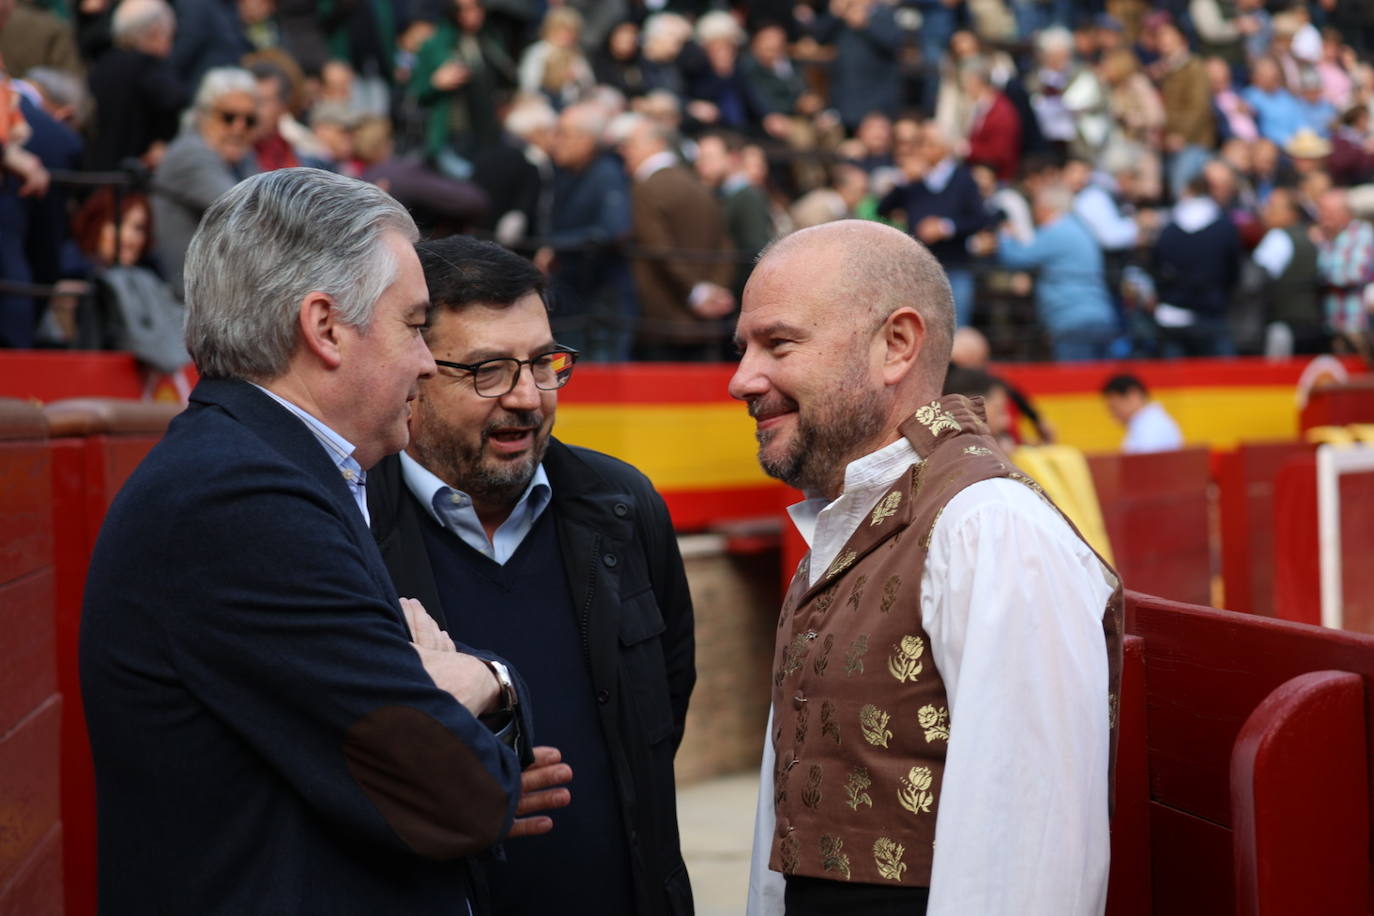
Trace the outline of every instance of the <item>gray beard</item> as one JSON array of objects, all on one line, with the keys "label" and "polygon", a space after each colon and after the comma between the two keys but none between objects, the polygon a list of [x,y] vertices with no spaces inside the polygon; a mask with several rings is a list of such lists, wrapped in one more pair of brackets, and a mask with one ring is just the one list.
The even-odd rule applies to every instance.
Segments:
[{"label": "gray beard", "polygon": [[533,426],[538,430],[544,420],[541,413],[520,411],[502,423],[490,424],[484,429],[475,449],[468,445],[456,430],[427,428],[423,437],[417,437],[412,445],[417,461],[450,485],[468,494],[477,503],[499,506],[513,506],[527,488],[547,450],[549,435],[537,430],[530,453],[517,461],[505,461],[494,465],[489,461],[483,462],[485,447],[492,432],[507,426]]},{"label": "gray beard", "polygon": [[824,491],[837,474],[841,475],[848,462],[860,456],[862,448],[877,437],[883,426],[883,413],[879,404],[862,389],[855,372],[840,380],[834,392],[807,412],[798,412],[796,434],[789,448],[781,456],[765,457],[765,447],[774,436],[770,431],[758,432],[760,465],[766,474],[802,491]]}]

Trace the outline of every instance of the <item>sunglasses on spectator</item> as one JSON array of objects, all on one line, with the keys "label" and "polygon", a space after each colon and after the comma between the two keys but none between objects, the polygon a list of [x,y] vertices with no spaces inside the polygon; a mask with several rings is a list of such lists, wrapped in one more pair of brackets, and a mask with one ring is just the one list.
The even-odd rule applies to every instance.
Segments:
[{"label": "sunglasses on spectator", "polygon": [[258,123],[258,118],[256,114],[248,112],[237,112],[222,110],[216,110],[215,113],[222,123],[227,126],[231,126],[236,122],[242,122],[247,128],[252,129],[256,127]]}]

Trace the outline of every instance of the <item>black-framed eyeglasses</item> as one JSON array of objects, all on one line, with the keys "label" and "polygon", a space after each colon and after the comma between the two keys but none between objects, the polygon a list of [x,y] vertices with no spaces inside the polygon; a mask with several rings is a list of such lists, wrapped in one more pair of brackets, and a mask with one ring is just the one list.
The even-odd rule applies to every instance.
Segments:
[{"label": "black-framed eyeglasses", "polygon": [[565,386],[572,374],[579,352],[571,347],[561,347],[523,360],[510,357],[495,358],[467,364],[435,359],[436,365],[468,372],[478,396],[490,398],[502,397],[512,391],[517,384],[522,366],[528,366],[536,388],[543,390],[556,390]]}]

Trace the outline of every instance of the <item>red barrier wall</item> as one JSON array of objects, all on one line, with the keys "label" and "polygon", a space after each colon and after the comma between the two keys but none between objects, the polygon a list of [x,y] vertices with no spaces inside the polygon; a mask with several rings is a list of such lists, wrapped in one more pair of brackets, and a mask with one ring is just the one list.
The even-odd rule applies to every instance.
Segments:
[{"label": "red barrier wall", "polygon": [[1358,423],[1374,423],[1374,378],[1356,378],[1344,383],[1316,386],[1310,394],[1307,403],[1300,414],[1300,426],[1304,431],[1314,426],[1342,426]]},{"label": "red barrier wall", "polygon": [[1281,469],[1292,459],[1312,454],[1313,445],[1294,442],[1247,443],[1232,451],[1221,453],[1217,466],[1224,594],[1224,604],[1228,609],[1270,616],[1276,616],[1275,588],[1276,547],[1275,484]]},{"label": "red barrier wall", "polygon": [[50,476],[44,417],[35,407],[21,402],[0,400],[0,633],[0,721],[0,907],[2,916],[43,916],[63,913],[61,825],[59,802],[59,721],[62,708],[55,663],[53,619],[54,581],[51,517],[46,499]]},{"label": "red barrier wall", "polygon": [[68,916],[93,916],[96,911],[96,838],[94,778],[80,694],[77,660],[80,620],[86,573],[94,543],[109,505],[125,480],[160,437],[170,419],[179,410],[174,406],[108,399],[81,399],[56,402],[45,409],[51,428],[50,448],[52,471],[50,507],[53,523],[57,585],[54,616],[57,644],[57,677],[66,702],[62,717],[61,801],[65,827],[66,903]]}]

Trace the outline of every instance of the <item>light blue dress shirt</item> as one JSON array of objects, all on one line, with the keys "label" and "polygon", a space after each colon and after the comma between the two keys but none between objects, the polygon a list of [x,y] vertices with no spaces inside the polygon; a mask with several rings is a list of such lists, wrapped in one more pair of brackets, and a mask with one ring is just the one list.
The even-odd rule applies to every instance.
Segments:
[{"label": "light blue dress shirt", "polygon": [[477,515],[470,496],[449,486],[407,454],[401,453],[403,479],[410,491],[442,527],[456,535],[471,547],[501,565],[505,564],[519,547],[551,500],[551,485],[542,464],[538,466],[530,482],[509,515],[489,539]]},{"label": "light blue dress shirt", "polygon": [[354,456],[355,446],[320,420],[296,405],[254,382],[254,386],[280,404],[303,422],[325,449],[340,471],[366,523],[370,525],[370,515],[368,511],[365,487],[366,473]]}]

